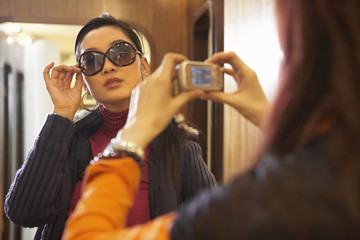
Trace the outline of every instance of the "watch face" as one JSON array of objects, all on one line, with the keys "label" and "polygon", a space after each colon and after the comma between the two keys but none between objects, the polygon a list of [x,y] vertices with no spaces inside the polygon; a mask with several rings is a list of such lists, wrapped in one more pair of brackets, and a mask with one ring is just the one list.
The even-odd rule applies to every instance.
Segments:
[{"label": "watch face", "polygon": [[136,143],[124,141],[117,138],[113,138],[103,152],[99,154],[97,158],[93,158],[95,162],[100,159],[107,158],[116,158],[131,157],[135,159],[133,160],[136,160],[140,167],[142,167],[144,160],[144,150],[139,146]]}]

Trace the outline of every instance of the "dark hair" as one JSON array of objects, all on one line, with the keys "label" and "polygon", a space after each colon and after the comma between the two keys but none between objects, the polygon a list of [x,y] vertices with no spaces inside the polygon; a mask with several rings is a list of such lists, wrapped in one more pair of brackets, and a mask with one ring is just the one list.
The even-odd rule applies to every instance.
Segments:
[{"label": "dark hair", "polygon": [[96,18],[91,19],[87,24],[82,27],[77,36],[75,43],[75,53],[76,55],[79,51],[78,50],[79,46],[83,39],[86,35],[88,33],[91,31],[104,26],[113,26],[118,28],[124,32],[130,39],[134,44],[136,49],[142,53],[143,54],[143,50],[140,32],[137,28],[132,25],[121,20],[117,19],[112,16],[108,14],[105,13],[100,16]]},{"label": "dark hair", "polygon": [[281,72],[279,93],[274,103],[273,110],[266,128],[267,134],[264,151],[272,151],[279,154],[293,151],[302,146],[315,137],[320,127],[327,123],[331,125],[331,129],[342,135],[336,140],[342,144],[338,147],[345,151],[357,148],[359,143],[360,129],[360,35],[359,27],[360,17],[360,2],[356,0],[333,1],[311,0],[276,0],[279,20],[280,41],[283,47],[284,55]]},{"label": "dark hair", "polygon": [[[153,142],[153,148],[155,153],[157,157],[162,156],[160,157],[164,159],[168,177],[175,186],[177,184],[178,178],[177,172],[179,161],[178,159],[184,158],[183,151],[184,145],[187,140],[197,140],[198,137],[197,134],[191,132],[177,125],[173,119],[172,121],[162,133],[158,136],[157,136]],[[189,127],[194,129],[196,133],[198,131],[193,127]],[[187,159],[183,159],[184,161]]]}]

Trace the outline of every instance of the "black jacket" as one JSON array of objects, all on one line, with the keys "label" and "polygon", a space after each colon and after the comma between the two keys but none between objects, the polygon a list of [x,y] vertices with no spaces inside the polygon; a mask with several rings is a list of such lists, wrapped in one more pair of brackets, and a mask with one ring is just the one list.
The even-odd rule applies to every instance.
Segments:
[{"label": "black jacket", "polygon": [[270,153],[264,156],[254,170],[238,177],[230,184],[223,188],[218,188],[211,192],[205,192],[194,198],[192,202],[179,210],[179,217],[173,224],[171,236],[171,240],[218,239],[300,239],[360,239],[360,159],[350,155],[351,161],[345,162],[345,152],[339,150],[337,155],[332,150],[338,147],[338,140],[334,137],[325,136],[314,140],[304,148],[296,152],[278,156]]},{"label": "black jacket", "polygon": [[[24,227],[39,227],[34,239],[60,239],[63,231],[65,222],[68,217],[68,211],[75,185],[92,157],[92,152],[89,139],[102,124],[102,116],[99,111],[95,111],[78,121],[74,122],[55,114],[49,114],[43,127],[23,165],[18,171],[5,200],[4,209],[7,216],[15,223]],[[149,198],[150,214],[152,218],[176,209],[179,204],[194,195],[199,189],[213,187],[217,184],[214,177],[209,171],[203,160],[200,146],[192,141],[186,141],[183,145],[183,158],[178,158],[178,181],[176,186],[173,185],[166,172],[165,159],[151,148],[149,155]]]}]

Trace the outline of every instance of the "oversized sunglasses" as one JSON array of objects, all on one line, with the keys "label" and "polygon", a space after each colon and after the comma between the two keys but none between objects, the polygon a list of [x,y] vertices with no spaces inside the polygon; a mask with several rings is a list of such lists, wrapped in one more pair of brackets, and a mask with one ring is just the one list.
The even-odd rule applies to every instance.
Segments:
[{"label": "oversized sunglasses", "polygon": [[78,59],[79,67],[84,75],[89,76],[95,75],[103,69],[105,61],[105,57],[109,59],[114,65],[119,66],[126,66],[130,65],[134,62],[136,58],[136,54],[139,54],[142,58],[142,54],[140,51],[136,50],[134,46],[130,43],[125,41],[121,41],[114,44],[104,53],[100,51],[92,50],[86,51],[80,55]]}]

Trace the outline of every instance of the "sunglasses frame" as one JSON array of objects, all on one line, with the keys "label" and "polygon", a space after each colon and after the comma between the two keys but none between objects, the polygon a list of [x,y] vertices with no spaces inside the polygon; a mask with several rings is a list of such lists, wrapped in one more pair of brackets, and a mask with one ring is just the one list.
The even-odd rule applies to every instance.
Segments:
[{"label": "sunglasses frame", "polygon": [[[105,53],[100,51],[95,50],[91,50],[83,52],[79,57],[78,59],[79,67],[84,75],[88,76],[92,76],[98,73],[103,69],[105,62],[105,58],[107,58],[111,61],[110,62],[117,66],[121,67],[130,65],[136,61],[136,54],[139,54],[141,58],[143,55],[140,51],[136,50],[136,49],[130,42],[124,41],[119,41],[110,46],[106,52]],[[134,59],[130,63],[121,65],[122,64],[118,64],[111,59],[108,55],[108,52],[115,46],[121,44],[121,43],[125,43],[130,45],[131,47],[135,52],[136,53]],[[101,67],[98,71],[95,72],[90,74],[86,74],[80,61],[80,60],[85,53],[97,53],[103,55],[103,61]]]}]

